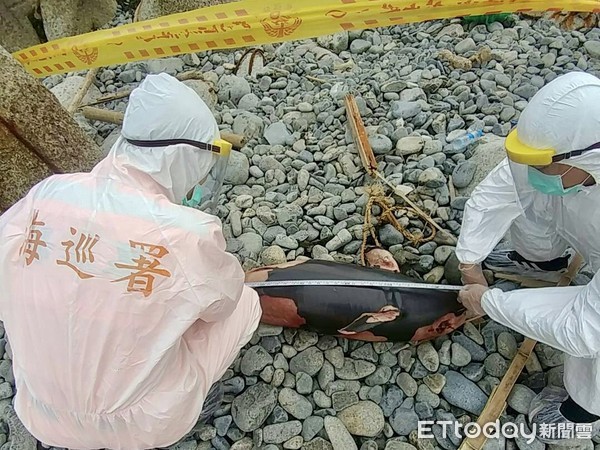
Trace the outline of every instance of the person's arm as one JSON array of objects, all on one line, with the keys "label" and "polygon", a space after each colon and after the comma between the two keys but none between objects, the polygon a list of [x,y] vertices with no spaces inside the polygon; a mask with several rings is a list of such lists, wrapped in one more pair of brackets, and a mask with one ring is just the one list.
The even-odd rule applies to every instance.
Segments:
[{"label": "person's arm", "polygon": [[192,290],[197,302],[207,305],[198,318],[206,322],[216,322],[224,319],[232,314],[240,300],[249,288],[244,285],[245,275],[241,266],[236,257],[226,251],[226,242],[222,232],[220,221],[216,218],[208,221],[202,225],[202,233],[195,248],[189,250],[194,252],[189,261],[197,260],[191,266],[185,267],[188,272],[193,270],[198,281],[192,284]]},{"label": "person's arm", "polygon": [[590,283],[585,286],[526,289],[504,292],[498,289],[491,289],[484,294],[480,305],[490,318],[522,334],[558,349],[572,356],[588,358],[597,357],[600,352],[600,273],[597,273]]},{"label": "person's arm", "polygon": [[518,200],[508,160],[506,159],[496,166],[491,172],[475,189],[466,203],[460,233],[456,250],[456,255],[461,264],[479,264],[486,258],[505,235],[513,221],[523,212]]}]

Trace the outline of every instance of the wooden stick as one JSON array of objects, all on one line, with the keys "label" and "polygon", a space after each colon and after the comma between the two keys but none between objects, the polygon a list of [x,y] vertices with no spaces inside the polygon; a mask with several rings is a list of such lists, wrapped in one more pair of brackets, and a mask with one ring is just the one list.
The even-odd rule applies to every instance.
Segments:
[{"label": "wooden stick", "polygon": [[246,142],[246,140],[245,136],[232,133],[224,132],[220,132],[221,138],[231,143],[234,148],[239,149],[243,148]]},{"label": "wooden stick", "polygon": [[449,176],[448,184],[447,184],[449,192],[450,200],[453,201],[456,197],[456,192],[453,181],[452,175]]},{"label": "wooden stick", "polygon": [[191,79],[198,80],[204,80],[204,75],[202,71],[196,69],[194,70],[187,71],[179,74],[174,78],[176,78],[180,81],[193,80]]},{"label": "wooden stick", "polygon": [[134,12],[133,19],[133,21],[134,23],[139,21],[139,16],[142,5],[143,4],[145,0],[141,0],[136,8]]},{"label": "wooden stick", "polygon": [[275,72],[279,72],[281,74],[285,76],[289,76],[290,74],[290,72],[284,69],[279,68],[275,67],[270,67],[271,70]]},{"label": "wooden stick", "polygon": [[[93,102],[86,104],[82,106],[92,106],[127,97],[132,93],[134,89],[130,89],[106,95],[100,97]],[[194,79],[203,80],[203,73],[198,70],[190,70],[179,74],[175,77],[180,81],[184,81]]]},{"label": "wooden stick", "polygon": [[319,78],[308,75],[306,75],[305,78],[311,81],[313,81],[321,83],[325,83],[328,81]]},{"label": "wooden stick", "polygon": [[[82,113],[87,119],[122,125],[124,118],[124,113],[88,106],[82,107]],[[242,148],[245,144],[245,137],[241,135],[225,132],[221,132],[221,137],[232,144],[234,148]]]},{"label": "wooden stick", "polygon": [[[498,386],[493,390],[477,422],[479,426],[483,428],[487,423],[493,423],[498,420],[507,405],[507,400],[519,376],[526,364],[537,342],[530,338],[525,338],[505,375]],[[566,273],[560,279],[556,286],[569,286],[583,263],[583,258],[578,253],[569,266]],[[478,437],[464,439],[458,450],[481,450],[486,443],[487,439],[482,432]]]},{"label": "wooden stick", "polygon": [[118,92],[112,94],[106,95],[99,97],[93,102],[88,103],[82,106],[84,107],[93,106],[115,100],[128,97],[134,89],[129,89],[129,90]]},{"label": "wooden stick", "polygon": [[88,106],[82,107],[82,113],[87,119],[100,121],[119,125],[123,123],[124,117],[124,113],[122,112],[112,111],[104,109]]},{"label": "wooden stick", "polygon": [[522,275],[515,274],[501,273],[494,273],[495,278],[516,282],[521,284],[521,286],[531,288],[548,287],[555,286],[553,283],[545,281],[527,277]]},{"label": "wooden stick", "polygon": [[364,124],[360,115],[356,101],[353,95],[349,94],[345,96],[345,101],[347,113],[347,119],[364,168],[371,177],[374,177],[379,165],[376,160],[368,139],[367,133]]},{"label": "wooden stick", "polygon": [[88,71],[82,85],[70,104],[66,110],[72,115],[78,108],[81,103],[98,72],[99,68],[93,68]]}]

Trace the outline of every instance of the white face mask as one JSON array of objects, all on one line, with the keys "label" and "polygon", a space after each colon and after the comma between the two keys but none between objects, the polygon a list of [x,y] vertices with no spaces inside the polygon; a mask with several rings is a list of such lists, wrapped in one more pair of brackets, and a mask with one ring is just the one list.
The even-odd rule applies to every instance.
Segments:
[{"label": "white face mask", "polygon": [[548,175],[533,167],[529,166],[528,169],[528,182],[537,190],[548,195],[562,196],[581,191],[583,189],[584,185],[591,176],[590,175],[581,183],[568,188],[564,188],[562,179],[567,173],[573,169],[573,167],[571,167],[561,175]]}]

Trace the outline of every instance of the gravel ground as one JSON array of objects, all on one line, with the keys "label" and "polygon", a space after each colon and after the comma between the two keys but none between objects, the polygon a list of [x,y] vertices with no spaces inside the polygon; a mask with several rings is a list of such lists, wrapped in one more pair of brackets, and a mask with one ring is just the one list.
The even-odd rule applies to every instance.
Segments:
[{"label": "gravel ground", "polygon": [[[232,70],[244,51],[210,52],[102,68],[89,98],[132,88],[148,73],[167,72],[173,74],[200,68],[205,81],[188,81],[214,110],[221,129],[245,135],[250,141],[240,152],[234,152],[218,214],[223,220],[229,251],[237,255],[245,269],[293,260],[300,256],[356,263],[362,234],[363,210],[367,200],[364,172],[346,126],[344,96],[348,91],[355,95],[380,167],[391,180],[414,187],[420,206],[455,237],[459,233],[463,207],[470,189],[501,156],[502,142],[530,98],[545,84],[565,72],[580,70],[600,74],[600,30],[562,31],[553,22],[515,17],[514,25],[463,26],[458,19],[339,34],[312,40],[264,46],[265,62],[250,68],[243,64],[237,77]],[[227,395],[223,406],[212,423],[200,427],[172,449],[185,450],[265,449],[362,450],[457,449],[460,440],[443,438],[438,427],[431,439],[417,439],[417,420],[476,420],[494,386],[501,380],[523,337],[491,321],[478,327],[469,324],[462,330],[415,348],[399,343],[362,343],[301,331],[262,326],[224,377]],[[391,226],[381,226],[378,235],[407,274],[433,282],[458,283],[452,236],[415,246]],[[562,353],[540,344],[519,380],[502,421],[522,422],[533,395],[546,385],[562,385]],[[10,439],[20,449],[36,448],[16,424],[9,434],[7,423],[14,423],[7,408],[0,426],[0,444]],[[80,122],[107,150],[118,132],[116,126],[78,118]],[[14,392],[8,344],[0,368],[0,400],[7,405]],[[43,82],[62,99],[69,98],[80,74],[48,77]],[[462,58],[487,54],[489,60],[458,70],[438,54],[445,49]],[[485,449],[544,449],[544,443],[499,439],[489,441]],[[474,146],[456,152],[450,143],[471,129],[484,129],[485,137]],[[399,220],[409,231],[423,230],[422,220],[405,213]],[[125,98],[101,106],[121,112],[127,107]],[[120,12],[115,24],[130,21],[129,12]],[[460,194],[451,200],[449,177]],[[594,442],[582,442],[582,448],[594,448]]]}]

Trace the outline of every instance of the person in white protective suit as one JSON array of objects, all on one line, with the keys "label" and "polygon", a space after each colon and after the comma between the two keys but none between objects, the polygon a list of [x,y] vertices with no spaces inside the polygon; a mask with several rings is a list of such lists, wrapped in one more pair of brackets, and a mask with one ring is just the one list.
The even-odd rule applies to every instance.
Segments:
[{"label": "person in white protective suit", "polygon": [[[595,182],[600,179],[600,79],[586,73],[571,73],[559,77],[548,84],[535,95],[522,113],[516,127],[506,139],[507,158],[499,164],[475,190],[466,205],[460,237],[456,251],[466,286],[458,297],[475,314],[484,315],[524,335],[565,352],[564,388],[547,387],[531,402],[530,423],[561,424],[569,429],[580,427],[586,434],[597,433],[600,425],[600,287],[600,187]],[[549,261],[562,255],[569,246],[581,255],[596,274],[589,284],[581,286],[515,290],[508,292],[488,288],[480,265],[508,231],[516,252],[523,258],[535,262]],[[567,432],[561,440],[556,434],[541,440],[569,445],[578,443]]]},{"label": "person in white protective suit", "polygon": [[0,218],[0,314],[14,355],[13,364],[16,387],[15,411],[31,434],[46,445],[76,449],[145,449],[170,446],[191,431],[199,419],[207,419],[207,403],[219,404],[219,380],[257,328],[261,312],[257,294],[244,285],[244,273],[236,257],[227,253],[219,219],[198,209],[182,206],[182,201],[208,206],[218,193],[230,145],[222,141],[213,114],[194,91],[169,75],[149,75],[131,95],[121,134],[107,156],[89,173],[55,175],[41,182]]}]

